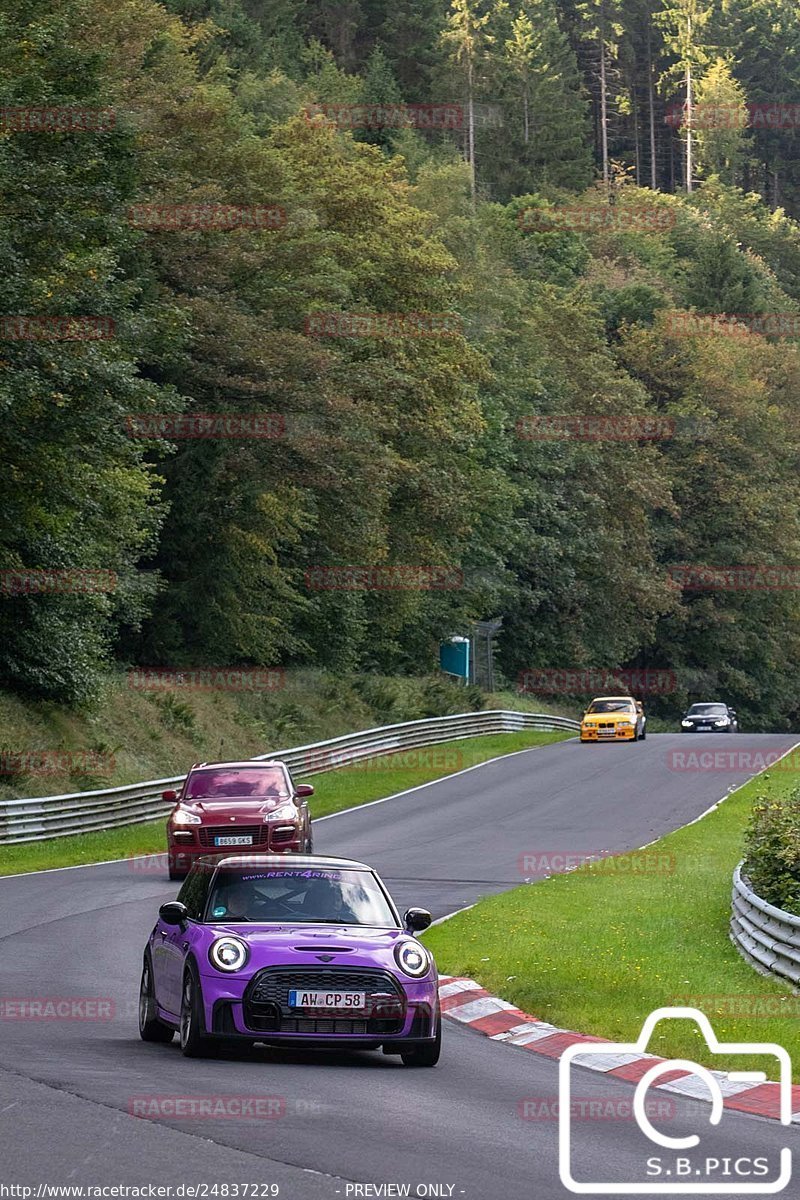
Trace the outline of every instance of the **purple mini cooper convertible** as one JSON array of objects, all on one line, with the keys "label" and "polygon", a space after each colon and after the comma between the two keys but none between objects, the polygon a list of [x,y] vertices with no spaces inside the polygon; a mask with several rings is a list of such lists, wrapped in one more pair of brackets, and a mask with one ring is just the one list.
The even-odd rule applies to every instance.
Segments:
[{"label": "purple mini cooper convertible", "polygon": [[431,956],[414,935],[430,925],[430,913],[413,907],[401,919],[381,880],[371,868],[355,861],[327,857],[250,855],[195,862],[175,901],[163,904],[145,949],[139,1003],[139,1030],[144,1041],[169,1042],[178,1029],[183,1054],[200,1057],[218,1043],[261,1042],[276,1046],[332,1046],[382,1050],[399,1055],[406,1066],[434,1066],[439,1059],[441,1036],[436,967]]}]

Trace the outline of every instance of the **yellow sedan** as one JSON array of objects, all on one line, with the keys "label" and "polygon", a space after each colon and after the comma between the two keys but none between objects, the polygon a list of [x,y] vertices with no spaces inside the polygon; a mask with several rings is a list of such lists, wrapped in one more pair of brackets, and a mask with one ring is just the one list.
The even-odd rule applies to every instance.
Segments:
[{"label": "yellow sedan", "polygon": [[641,703],[630,697],[622,696],[606,696],[593,699],[583,716],[581,723],[580,742],[611,742],[643,740],[646,736],[646,720]]}]

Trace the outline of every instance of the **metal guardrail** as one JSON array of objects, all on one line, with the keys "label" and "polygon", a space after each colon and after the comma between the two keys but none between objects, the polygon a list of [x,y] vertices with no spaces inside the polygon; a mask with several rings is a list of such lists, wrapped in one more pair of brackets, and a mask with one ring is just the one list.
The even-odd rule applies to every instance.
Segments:
[{"label": "metal guardrail", "polygon": [[[257,760],[282,760],[294,774],[313,775],[329,771],[376,755],[437,744],[458,738],[527,730],[579,730],[579,722],[562,717],[505,710],[489,710],[413,721],[363,731],[296,748],[255,756]],[[132,824],[165,816],[173,806],[162,798],[162,790],[179,788],[186,776],[181,775],[107,789],[36,798],[0,800],[0,845],[33,841]]]},{"label": "metal guardrail", "polygon": [[786,912],[770,904],[753,892],[742,873],[742,863],[734,871],[732,911],[730,930],[731,940],[745,959],[757,970],[784,983],[788,981],[795,985],[800,985],[800,917]]}]

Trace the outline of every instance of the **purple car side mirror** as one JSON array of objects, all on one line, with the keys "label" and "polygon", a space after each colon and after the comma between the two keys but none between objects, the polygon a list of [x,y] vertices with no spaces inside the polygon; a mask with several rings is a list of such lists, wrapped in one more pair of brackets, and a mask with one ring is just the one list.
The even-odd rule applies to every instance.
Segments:
[{"label": "purple car side mirror", "polygon": [[407,910],[404,915],[403,920],[405,928],[410,932],[419,932],[429,927],[432,921],[432,917],[430,912],[421,908],[414,907]]},{"label": "purple car side mirror", "polygon": [[183,903],[176,900],[162,904],[159,909],[159,917],[165,924],[179,926],[183,927],[188,919],[188,909]]}]

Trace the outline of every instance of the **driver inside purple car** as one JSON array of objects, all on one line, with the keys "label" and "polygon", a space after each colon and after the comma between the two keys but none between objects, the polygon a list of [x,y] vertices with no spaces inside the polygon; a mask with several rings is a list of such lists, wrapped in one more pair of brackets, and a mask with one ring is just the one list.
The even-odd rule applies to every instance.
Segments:
[{"label": "driver inside purple car", "polygon": [[355,915],[350,907],[345,903],[340,886],[336,885],[325,879],[315,881],[314,886],[309,888],[303,901],[302,910],[304,920],[328,921],[334,923],[351,922],[355,921]]},{"label": "driver inside purple car", "polygon": [[251,889],[247,883],[241,879],[233,879],[228,885],[224,904],[226,917],[235,921],[249,920],[248,912],[252,904],[253,898]]},{"label": "driver inside purple car", "polygon": [[355,913],[343,894],[341,885],[325,879],[310,880],[299,877],[287,885],[287,880],[250,880],[234,876],[227,881],[220,893],[215,895],[212,902],[213,917],[234,921],[264,921],[287,922],[298,920],[303,922],[358,923]]}]

